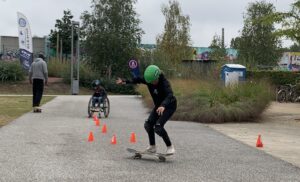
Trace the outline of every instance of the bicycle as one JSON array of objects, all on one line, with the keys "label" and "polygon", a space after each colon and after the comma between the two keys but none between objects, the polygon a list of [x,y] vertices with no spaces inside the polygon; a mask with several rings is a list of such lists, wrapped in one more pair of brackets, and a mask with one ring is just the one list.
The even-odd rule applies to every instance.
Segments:
[{"label": "bicycle", "polygon": [[296,102],[300,100],[300,97],[297,92],[297,85],[287,84],[279,86],[277,93],[277,95],[275,96],[277,96],[276,100],[279,102]]}]

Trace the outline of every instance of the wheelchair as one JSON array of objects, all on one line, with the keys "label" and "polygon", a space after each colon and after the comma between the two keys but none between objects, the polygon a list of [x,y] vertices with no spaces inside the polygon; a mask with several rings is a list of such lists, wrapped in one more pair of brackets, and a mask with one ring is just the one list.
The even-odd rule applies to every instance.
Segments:
[{"label": "wheelchair", "polygon": [[[91,96],[91,97],[88,104],[88,117],[91,118],[96,112],[98,113],[98,117],[101,118],[102,116],[103,115],[106,119],[109,115],[110,109],[110,104],[109,100],[107,96],[105,96],[102,98],[100,97],[96,103],[95,101],[95,105],[93,108],[93,96]],[[102,102],[100,101],[101,99],[102,101]]]}]

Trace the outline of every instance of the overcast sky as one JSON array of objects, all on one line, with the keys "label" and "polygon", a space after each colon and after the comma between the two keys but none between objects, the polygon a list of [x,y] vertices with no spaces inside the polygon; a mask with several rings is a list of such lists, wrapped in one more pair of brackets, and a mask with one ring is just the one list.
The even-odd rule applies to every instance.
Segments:
[{"label": "overcast sky", "polygon": [[[206,47],[210,45],[212,39],[215,34],[221,35],[221,29],[225,28],[225,45],[229,47],[231,38],[238,36],[243,26],[243,13],[245,13],[247,7],[250,2],[256,2],[253,0],[179,0],[183,15],[189,15],[190,18],[191,28],[190,32],[193,46]],[[36,36],[44,36],[49,34],[54,27],[56,19],[61,19],[63,15],[63,10],[69,9],[74,16],[74,20],[78,20],[83,11],[87,10],[90,11],[91,0],[0,0],[0,35],[17,36],[17,13],[18,11],[22,13],[28,18],[31,28],[32,34]],[[162,33],[165,19],[161,11],[162,4],[168,4],[168,0],[137,0],[136,6],[136,11],[139,15],[139,18],[142,22],[141,27],[145,32],[142,38],[142,43],[148,44],[155,43],[155,39],[157,35]],[[265,1],[273,3],[277,10],[282,11],[289,11],[294,0],[267,0]],[[284,45],[287,46],[292,43],[289,41],[285,41]]]}]

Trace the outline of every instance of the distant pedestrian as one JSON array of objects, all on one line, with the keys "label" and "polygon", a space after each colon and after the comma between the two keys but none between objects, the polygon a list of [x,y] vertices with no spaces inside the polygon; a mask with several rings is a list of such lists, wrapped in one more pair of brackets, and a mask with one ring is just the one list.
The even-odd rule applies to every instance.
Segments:
[{"label": "distant pedestrian", "polygon": [[39,57],[35,59],[31,65],[29,72],[29,81],[31,85],[32,83],[33,99],[33,112],[40,112],[42,111],[40,107],[40,102],[43,96],[44,84],[47,85],[48,81],[48,74],[47,65],[45,61],[44,62],[45,58],[43,54],[39,54],[38,56]]}]

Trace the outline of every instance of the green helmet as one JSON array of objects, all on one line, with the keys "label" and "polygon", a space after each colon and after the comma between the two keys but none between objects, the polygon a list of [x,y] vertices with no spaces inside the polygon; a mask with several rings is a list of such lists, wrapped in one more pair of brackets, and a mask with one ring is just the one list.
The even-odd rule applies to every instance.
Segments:
[{"label": "green helmet", "polygon": [[146,82],[148,83],[152,83],[154,81],[158,79],[161,72],[159,68],[160,67],[158,67],[155,65],[149,65],[146,69],[144,73],[144,77]]}]

